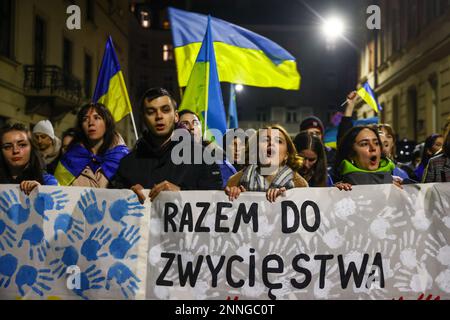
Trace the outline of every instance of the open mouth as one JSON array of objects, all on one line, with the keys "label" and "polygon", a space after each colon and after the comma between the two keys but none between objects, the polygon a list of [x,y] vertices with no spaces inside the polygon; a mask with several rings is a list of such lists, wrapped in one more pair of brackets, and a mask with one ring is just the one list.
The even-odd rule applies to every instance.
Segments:
[{"label": "open mouth", "polygon": [[273,156],[274,154],[275,156],[275,150],[272,148],[268,148],[267,151],[267,157],[269,157],[269,158]]},{"label": "open mouth", "polygon": [[164,124],[158,124],[157,123],[156,128],[158,131],[164,130],[165,126]]},{"label": "open mouth", "polygon": [[378,161],[377,162],[378,158],[375,154],[374,156],[371,156],[370,159],[370,164],[372,165],[376,165]]}]

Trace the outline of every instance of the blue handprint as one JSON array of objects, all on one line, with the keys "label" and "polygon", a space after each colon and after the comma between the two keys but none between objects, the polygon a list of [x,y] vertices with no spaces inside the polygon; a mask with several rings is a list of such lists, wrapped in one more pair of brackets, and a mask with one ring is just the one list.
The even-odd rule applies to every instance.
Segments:
[{"label": "blue handprint", "polygon": [[30,246],[29,253],[30,259],[33,260],[34,256],[34,250],[36,249],[40,261],[43,261],[47,254],[46,252],[50,247],[48,241],[44,238],[44,234],[41,228],[35,224],[25,230],[20,241],[19,240],[18,248],[22,247],[24,240],[28,241]]},{"label": "blue handprint", "polygon": [[37,269],[31,266],[27,265],[20,266],[20,268],[16,276],[15,282],[22,297],[26,295],[25,294],[23,287],[28,286],[35,292],[40,296],[44,296],[43,290],[49,291],[52,289],[44,282],[51,282],[55,280],[50,276],[50,269]]},{"label": "blue handprint", "polygon": [[68,239],[73,243],[75,242],[73,236],[77,236],[78,240],[82,240],[80,233],[83,233],[81,226],[84,226],[84,222],[80,220],[75,219],[69,214],[64,213],[59,215],[55,220],[54,227],[54,239],[58,241],[58,231],[60,230],[67,235]]},{"label": "blue handprint", "polygon": [[99,255],[98,253],[101,249],[107,242],[111,240],[112,236],[109,227],[108,229],[103,226],[99,229],[95,228],[90,234],[88,239],[84,241],[84,242],[81,248],[81,254],[86,257],[87,261],[94,261],[98,260],[98,258],[107,256],[107,252]]},{"label": "blue handprint", "polygon": [[22,207],[16,195],[13,190],[9,190],[9,195],[7,191],[5,191],[1,194],[0,199],[0,210],[4,212],[8,217],[12,221],[17,225],[19,225],[27,221],[30,215],[30,202],[29,198],[26,198],[26,207]]},{"label": "blue handprint", "polygon": [[129,293],[134,297],[138,288],[137,282],[141,282],[139,279],[127,266],[120,262],[116,262],[108,271],[105,289],[110,291],[110,281],[114,279],[120,287],[123,294],[127,300],[129,297]]},{"label": "blue handprint", "polygon": [[103,286],[97,283],[104,281],[105,279],[106,278],[98,275],[101,273],[101,270],[94,270],[96,269],[96,265],[94,264],[89,267],[85,272],[80,273],[80,288],[72,290],[79,296],[86,300],[88,300],[88,298],[84,295],[84,291],[90,290],[93,289],[101,289]]},{"label": "blue handprint", "polygon": [[34,202],[34,207],[37,213],[41,216],[46,220],[49,218],[45,215],[45,211],[54,209],[59,210],[64,209],[65,205],[69,200],[67,198],[67,194],[62,194],[63,190],[59,190],[51,193],[39,193],[36,198]]},{"label": "blue handprint", "polygon": [[1,257],[0,258],[0,289],[2,286],[5,288],[9,287],[10,281],[17,268],[18,261],[17,258],[10,254],[7,254]]},{"label": "blue handprint", "polygon": [[0,219],[0,250],[5,250],[5,245],[4,247],[3,240],[11,249],[13,246],[13,242],[17,242],[15,237],[16,231],[11,227],[7,225],[4,221]]},{"label": "blue handprint", "polygon": [[55,259],[48,264],[53,265],[57,264],[56,268],[54,269],[52,273],[53,275],[59,272],[60,272],[58,276],[57,277],[58,279],[62,277],[66,272],[68,267],[77,265],[78,259],[79,259],[79,255],[77,251],[73,246],[70,246],[65,248],[58,247],[54,250],[59,251],[64,250],[62,257],[59,259]]},{"label": "blue handprint", "polygon": [[[110,245],[109,250],[112,256],[117,259],[123,259],[132,246],[134,246],[141,236],[137,236],[141,228],[135,228],[135,226],[131,226],[128,230],[125,228],[121,231],[118,237],[112,241]],[[129,258],[134,259],[138,256],[133,255]]]},{"label": "blue handprint", "polygon": [[88,223],[91,225],[95,224],[101,221],[104,217],[106,209],[106,203],[105,199],[102,203],[102,210],[99,209],[97,205],[97,200],[95,194],[92,190],[86,190],[85,194],[83,194],[78,202],[78,207],[79,207]]},{"label": "blue handprint", "polygon": [[111,217],[114,221],[118,222],[125,226],[127,225],[121,219],[127,216],[142,217],[143,214],[135,211],[139,211],[145,209],[145,207],[141,205],[138,200],[137,195],[133,194],[133,195],[129,197],[125,200],[126,199],[120,199],[111,204],[109,208],[110,213]]}]

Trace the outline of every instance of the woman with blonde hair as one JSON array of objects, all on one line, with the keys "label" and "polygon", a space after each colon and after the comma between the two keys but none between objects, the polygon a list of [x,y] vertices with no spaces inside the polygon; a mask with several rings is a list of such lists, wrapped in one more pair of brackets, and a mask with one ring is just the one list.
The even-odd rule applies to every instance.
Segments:
[{"label": "woman with blonde hair", "polygon": [[[245,168],[234,175],[230,178],[225,189],[225,193],[229,196],[230,201],[238,198],[241,192],[250,191],[255,191],[266,192],[267,201],[273,202],[288,189],[300,187],[308,187],[308,182],[296,172],[301,168],[303,162],[302,158],[298,156],[295,146],[289,135],[283,127],[279,125],[274,125],[260,129],[254,137],[248,142],[246,155],[247,159],[247,164]],[[255,156],[251,149],[254,145],[257,150],[257,155]]]}]

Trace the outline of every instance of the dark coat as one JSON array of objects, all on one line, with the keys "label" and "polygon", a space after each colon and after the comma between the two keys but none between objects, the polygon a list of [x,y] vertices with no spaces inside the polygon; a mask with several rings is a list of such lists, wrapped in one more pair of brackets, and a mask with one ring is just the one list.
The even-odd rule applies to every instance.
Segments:
[{"label": "dark coat", "polygon": [[392,184],[393,180],[392,176],[390,172],[375,172],[371,173],[361,172],[352,172],[342,176],[342,182],[349,183],[353,185],[361,185],[384,184]]},{"label": "dark coat", "polygon": [[180,142],[172,141],[168,142],[163,148],[153,143],[154,139],[149,133],[145,133],[143,138],[139,139],[133,151],[121,160],[118,171],[111,181],[111,188],[122,189],[128,189],[137,184],[142,185],[145,189],[150,189],[156,184],[158,184],[166,180],[171,183],[175,184],[183,190],[222,190],[222,180],[220,170],[216,164],[208,165],[204,163],[200,164],[174,164],[171,157],[172,149]]},{"label": "dark coat", "polygon": [[423,177],[423,183],[442,182],[450,182],[450,158],[443,153],[439,155],[431,158],[425,171]]}]

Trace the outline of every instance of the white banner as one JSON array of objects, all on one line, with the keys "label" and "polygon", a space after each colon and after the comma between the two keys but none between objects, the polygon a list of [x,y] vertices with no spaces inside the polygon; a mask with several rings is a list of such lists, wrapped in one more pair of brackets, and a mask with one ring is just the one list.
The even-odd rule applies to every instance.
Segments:
[{"label": "white banner", "polygon": [[450,299],[450,184],[406,185],[403,191],[391,185],[356,186],[349,193],[332,188],[308,188],[291,190],[272,204],[267,202],[263,193],[243,193],[237,201],[230,202],[222,191],[198,191],[161,194],[153,204],[140,205],[131,190],[42,187],[27,197],[14,185],[0,185],[0,299],[11,299],[249,299],[416,299],[420,296],[432,294],[433,298]]},{"label": "white banner", "polygon": [[355,186],[351,192],[340,191],[335,188],[305,188],[292,190],[272,204],[267,201],[264,193],[243,193],[238,200],[230,203],[223,192],[189,192],[161,195],[153,205],[150,226],[149,264],[147,282],[147,299],[383,299],[416,299],[423,294],[442,299],[450,299],[450,184],[405,185],[404,191],[392,185]]}]

